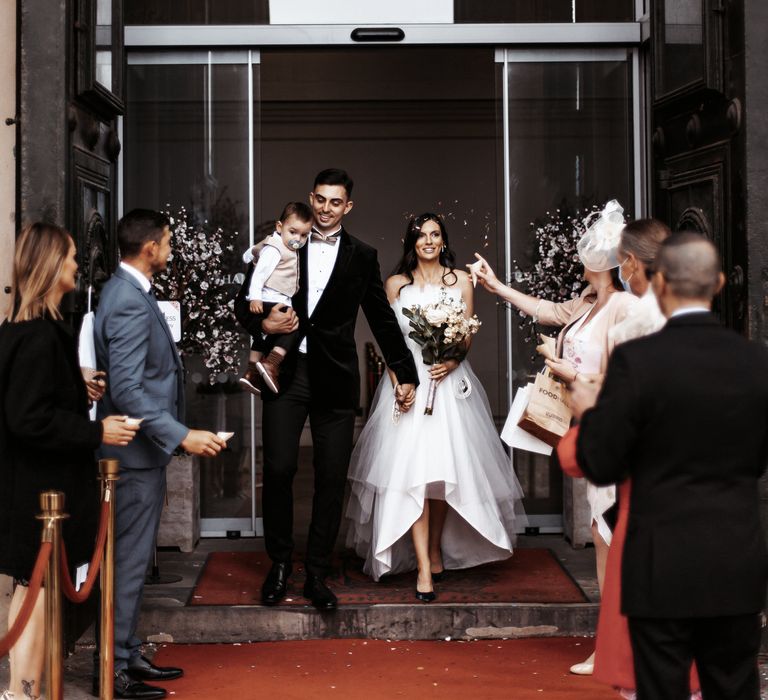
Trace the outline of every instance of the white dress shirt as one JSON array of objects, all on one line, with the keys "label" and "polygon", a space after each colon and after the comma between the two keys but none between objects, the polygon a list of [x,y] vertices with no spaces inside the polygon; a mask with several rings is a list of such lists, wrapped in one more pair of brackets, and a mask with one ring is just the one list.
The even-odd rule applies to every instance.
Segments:
[{"label": "white dress shirt", "polygon": [[119,267],[135,278],[139,283],[145,293],[149,293],[151,288],[150,280],[142,273],[138,269],[123,261],[121,261]]},{"label": "white dress shirt", "polygon": [[[336,261],[340,245],[339,241],[332,245],[310,238],[307,251],[307,313],[310,318],[328,283]],[[299,352],[307,353],[307,339],[303,338],[299,347]],[[341,230],[341,225],[336,231],[326,234],[333,236]]]},{"label": "white dress shirt", "polygon": [[672,318],[693,313],[710,313],[712,309],[710,309],[705,306],[690,306],[688,307],[682,307],[677,309],[670,314],[670,318]]}]

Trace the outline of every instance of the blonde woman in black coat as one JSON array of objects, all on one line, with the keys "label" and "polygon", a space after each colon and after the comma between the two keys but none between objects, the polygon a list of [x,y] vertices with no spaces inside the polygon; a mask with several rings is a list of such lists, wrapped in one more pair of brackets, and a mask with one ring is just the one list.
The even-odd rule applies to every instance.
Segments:
[{"label": "blonde woman in black coat", "polygon": [[[77,266],[75,243],[68,233],[56,225],[37,223],[27,226],[17,241],[10,308],[0,328],[0,572],[14,578],[15,586],[9,612],[9,628],[13,623],[28,592],[28,584],[39,546],[41,526],[34,516],[39,512],[38,496],[41,491],[52,489],[64,491],[69,519],[64,522],[64,536],[71,563],[88,561],[94,545],[98,505],[94,451],[100,444],[126,445],[133,437],[138,427],[127,424],[124,416],[110,416],[97,423],[88,420],[88,394],[78,363],[75,340],[70,328],[62,322],[59,306],[63,296],[74,289]],[[2,696],[3,700],[40,697],[44,644],[44,595],[39,595],[28,624],[11,652],[11,685]]]}]

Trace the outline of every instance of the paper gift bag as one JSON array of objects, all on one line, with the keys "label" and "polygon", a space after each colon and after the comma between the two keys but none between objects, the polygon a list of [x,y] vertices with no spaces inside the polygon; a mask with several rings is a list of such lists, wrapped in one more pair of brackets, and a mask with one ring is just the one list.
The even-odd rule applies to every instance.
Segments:
[{"label": "paper gift bag", "polygon": [[565,385],[558,381],[548,372],[537,374],[528,403],[519,422],[519,426],[541,440],[554,447],[569,428],[572,414],[567,402],[567,391]]},{"label": "paper gift bag", "polygon": [[94,338],[94,312],[89,312],[84,315],[80,331],[78,348],[79,360],[80,366],[96,369],[96,358]]},{"label": "paper gift bag", "polygon": [[501,439],[512,448],[550,456],[553,448],[538,438],[525,431],[518,425],[524,411],[528,404],[530,395],[535,384],[529,383],[516,392],[510,411],[501,434]]},{"label": "paper gift bag", "polygon": [[[84,368],[97,369],[94,335],[94,312],[90,311],[84,315],[79,336],[78,348],[79,362],[80,366]],[[91,420],[96,420],[96,407],[94,404],[89,411],[89,416]]]}]

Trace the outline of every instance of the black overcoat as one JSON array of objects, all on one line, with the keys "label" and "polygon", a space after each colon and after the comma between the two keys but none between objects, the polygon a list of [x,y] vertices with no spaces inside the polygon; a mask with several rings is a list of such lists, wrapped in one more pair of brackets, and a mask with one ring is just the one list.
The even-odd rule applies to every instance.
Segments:
[{"label": "black overcoat", "polygon": [[3,323],[0,330],[0,572],[18,578],[29,578],[40,543],[41,523],[35,517],[39,512],[39,492],[50,489],[64,491],[66,500],[65,511],[70,515],[63,528],[70,564],[89,560],[93,549],[99,502],[94,450],[101,443],[102,423],[89,421],[87,393],[80,371],[73,334],[64,323],[43,319],[16,323]]},{"label": "black overcoat", "polygon": [[629,522],[622,560],[622,613],[635,618],[692,618],[745,615],[760,611],[765,604],[768,562],[760,516],[758,481],[768,461],[768,351],[721,326],[711,313],[697,312],[671,318],[660,332],[616,347],[611,357],[601,393],[595,408],[583,415],[577,445],[578,462],[587,477],[598,484],[616,483],[629,476],[632,482]]}]

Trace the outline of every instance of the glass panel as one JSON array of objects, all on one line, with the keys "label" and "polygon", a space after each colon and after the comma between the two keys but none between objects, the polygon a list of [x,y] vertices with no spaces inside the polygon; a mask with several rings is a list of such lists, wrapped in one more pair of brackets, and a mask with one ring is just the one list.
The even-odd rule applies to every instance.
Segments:
[{"label": "glass panel", "polygon": [[[562,215],[562,234],[568,237],[572,229],[568,219],[583,216],[583,209],[617,198],[627,210],[631,210],[633,189],[631,73],[629,61],[575,61],[568,62],[510,62],[508,68],[509,110],[510,214],[514,268],[529,271],[535,262],[553,251],[553,238],[558,233],[549,228],[536,236],[534,229]],[[526,501],[527,512],[560,512],[562,476],[550,472],[547,459],[521,453],[515,464],[526,492],[534,496]],[[521,329],[519,316],[513,312],[513,354],[517,386],[523,385],[541,364],[533,361],[534,349],[527,322]],[[561,285],[553,283],[548,293],[555,301]],[[513,286],[525,292],[531,291],[523,283],[513,281]],[[541,328],[554,336],[557,329]]]},{"label": "glass panel", "polygon": [[[409,215],[429,211],[443,214],[459,267],[472,260],[474,251],[481,251],[498,265],[504,241],[497,222],[499,149],[493,50],[456,48],[356,48],[344,50],[294,51],[263,51],[261,55],[262,85],[262,168],[271,176],[262,178],[260,219],[274,219],[286,201],[307,196],[316,173],[326,167],[344,167],[354,179],[354,208],[344,222],[351,233],[377,249],[383,278],[389,275],[402,254],[402,239]],[[499,308],[491,295],[480,291],[475,295],[476,311],[484,323],[468,358],[488,393],[494,415],[506,416],[506,394],[498,373],[504,371],[503,327],[499,322]],[[365,402],[365,343],[374,340],[366,322],[361,317],[356,334]]]},{"label": "glass panel", "polygon": [[661,80],[662,94],[668,93],[694,82],[704,79],[705,69],[705,54],[703,34],[703,0],[665,0],[664,5],[664,41],[662,50],[661,71]]},{"label": "glass panel", "polygon": [[112,69],[112,0],[97,0],[96,35],[96,81],[105,87],[111,92],[113,90]]},{"label": "glass panel", "polygon": [[634,0],[548,0],[544,2],[539,0],[475,0],[454,0],[454,23],[527,23],[602,22],[621,22],[634,21]]},{"label": "glass panel", "polygon": [[[241,529],[251,530],[252,497],[250,420],[250,395],[240,391],[235,370],[227,371],[226,355],[231,351],[235,362],[244,363],[248,348],[247,336],[238,334],[235,347],[212,345],[214,334],[238,330],[230,313],[215,317],[235,293],[242,274],[241,250],[248,246],[249,209],[248,138],[248,64],[216,64],[216,53],[203,52],[183,65],[172,65],[173,57],[160,53],[138,65],[129,61],[127,73],[129,102],[125,121],[124,208],[145,207],[169,211],[175,219],[175,249],[183,248],[191,261],[184,272],[181,253],[172,262],[187,285],[181,301],[199,300],[183,314],[188,426],[235,433],[221,457],[201,460],[201,517],[247,518]],[[220,363],[209,353],[206,367],[204,347],[194,341],[202,332],[203,344],[225,359]],[[177,223],[186,219],[188,229],[184,235]]]},{"label": "glass panel", "polygon": [[269,0],[129,0],[124,7],[124,24],[129,25],[177,25],[190,24],[201,25],[224,24],[269,24]]}]

